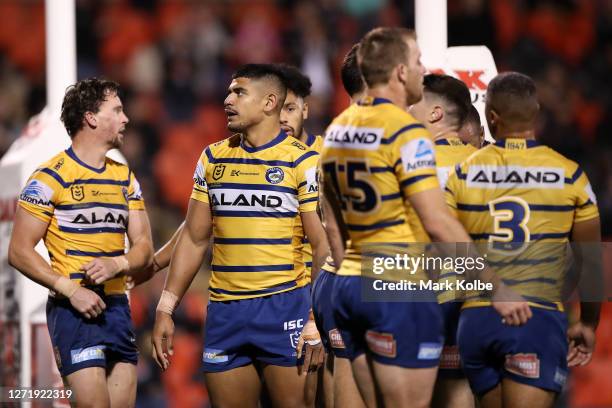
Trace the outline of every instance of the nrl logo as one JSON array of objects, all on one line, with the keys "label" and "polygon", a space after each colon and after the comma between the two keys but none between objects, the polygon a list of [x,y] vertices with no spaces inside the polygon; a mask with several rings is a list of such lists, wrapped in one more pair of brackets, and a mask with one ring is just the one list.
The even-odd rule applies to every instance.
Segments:
[{"label": "nrl logo", "polygon": [[73,199],[77,201],[82,201],[84,198],[84,187],[81,185],[74,185],[72,186],[71,187],[71,194]]},{"label": "nrl logo", "polygon": [[213,178],[214,180],[218,180],[222,178],[223,175],[226,168],[226,166],[222,164],[221,164],[214,166],[213,174]]}]

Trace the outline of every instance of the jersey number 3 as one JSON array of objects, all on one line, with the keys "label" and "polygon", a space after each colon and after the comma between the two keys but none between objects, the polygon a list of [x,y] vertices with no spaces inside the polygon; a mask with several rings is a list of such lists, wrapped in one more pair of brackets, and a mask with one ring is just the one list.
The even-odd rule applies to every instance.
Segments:
[{"label": "jersey number 3", "polygon": [[493,250],[498,250],[506,252],[521,252],[525,243],[530,242],[530,232],[527,226],[530,216],[530,211],[528,203],[519,197],[505,196],[489,202],[489,211],[494,220],[493,233],[489,237],[489,247]]}]

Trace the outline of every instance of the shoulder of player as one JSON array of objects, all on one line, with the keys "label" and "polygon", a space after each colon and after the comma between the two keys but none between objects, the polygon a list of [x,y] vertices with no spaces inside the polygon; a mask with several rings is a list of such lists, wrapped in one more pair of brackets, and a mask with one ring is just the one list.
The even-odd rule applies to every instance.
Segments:
[{"label": "shoulder of player", "polygon": [[50,159],[44,162],[37,167],[33,174],[42,173],[51,177],[64,186],[72,177],[72,168],[70,158],[65,151],[61,151]]},{"label": "shoulder of player", "polygon": [[278,155],[278,160],[291,162],[296,165],[310,157],[315,157],[319,156],[319,152],[316,150],[308,146],[304,143],[292,137],[288,137],[276,147],[275,156]]},{"label": "shoulder of player", "polygon": [[228,137],[217,142],[211,144],[207,146],[202,150],[202,154],[207,154],[209,161],[213,158],[221,157],[227,153],[231,150],[235,149],[240,148],[241,135],[237,133]]},{"label": "shoulder of player", "polygon": [[390,144],[397,140],[401,136],[409,138],[417,138],[426,137],[431,140],[429,133],[423,124],[417,120],[409,113],[392,104],[384,104],[388,112],[381,118],[384,120],[386,133],[383,139],[385,140],[385,144]]}]

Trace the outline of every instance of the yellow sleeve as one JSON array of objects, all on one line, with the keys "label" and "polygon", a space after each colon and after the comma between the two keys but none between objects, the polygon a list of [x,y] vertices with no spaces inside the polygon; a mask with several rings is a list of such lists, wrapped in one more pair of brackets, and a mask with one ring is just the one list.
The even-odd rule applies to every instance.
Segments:
[{"label": "yellow sleeve", "polygon": [[459,179],[457,175],[457,169],[461,165],[457,165],[449,173],[444,192],[446,201],[446,203],[453,214],[457,216],[457,198],[456,194],[459,192],[460,186],[461,188]]},{"label": "yellow sleeve", "polygon": [[423,127],[420,126],[416,127],[410,127],[398,136],[391,144],[391,149],[392,161],[395,165],[394,170],[400,184],[400,189],[405,197],[423,191],[435,188],[440,188],[439,183],[437,178],[434,146],[430,139],[429,134]]},{"label": "yellow sleeve", "polygon": [[207,166],[209,162],[209,156],[213,156],[210,150],[210,147],[206,147],[202,153],[197,163],[193,178],[194,182],[191,197],[192,199],[206,203],[209,203],[208,188],[206,180],[206,172]]},{"label": "yellow sleeve", "polygon": [[300,213],[316,211],[319,197],[319,193],[317,173],[317,168],[320,155],[314,151],[309,151],[297,160],[298,163],[296,167],[297,175],[299,211]]},{"label": "yellow sleeve", "polygon": [[141,186],[140,185],[134,174],[130,171],[129,179],[130,178],[128,190],[128,206],[129,210],[145,210],[145,203],[142,194]]},{"label": "yellow sleeve", "polygon": [[30,214],[44,222],[49,224],[54,212],[56,199],[62,187],[61,182],[64,182],[59,175],[52,169],[44,168],[35,171],[27,182],[18,199],[18,205]]},{"label": "yellow sleeve", "polygon": [[588,178],[581,168],[578,168],[573,178],[577,178],[573,185],[573,188],[575,196],[575,204],[576,208],[574,216],[574,222],[580,222],[599,217],[596,197],[589,182]]}]

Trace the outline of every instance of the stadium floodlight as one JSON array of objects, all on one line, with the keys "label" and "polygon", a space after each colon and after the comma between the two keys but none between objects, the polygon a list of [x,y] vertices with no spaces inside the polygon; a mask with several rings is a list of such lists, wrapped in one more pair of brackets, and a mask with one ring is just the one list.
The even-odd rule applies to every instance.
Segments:
[{"label": "stadium floodlight", "polygon": [[487,85],[497,74],[496,64],[490,50],[485,45],[473,46],[462,46],[448,47],[447,26],[447,0],[415,0],[415,25],[417,38],[422,54],[422,61],[430,73],[443,73],[460,79],[469,87],[473,102],[479,113],[485,129],[485,139],[490,142],[494,141],[485,122],[484,110]]}]

